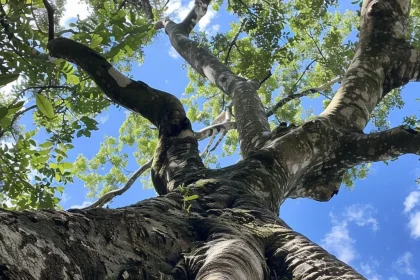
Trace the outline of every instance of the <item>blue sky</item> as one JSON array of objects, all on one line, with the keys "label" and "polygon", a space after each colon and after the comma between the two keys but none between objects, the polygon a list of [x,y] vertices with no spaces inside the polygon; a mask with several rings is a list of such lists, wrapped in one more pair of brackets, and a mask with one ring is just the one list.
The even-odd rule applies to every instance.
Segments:
[{"label": "blue sky", "polygon": [[[294,229],[322,246],[342,260],[348,263],[369,279],[376,280],[420,279],[420,190],[414,179],[420,177],[419,156],[403,156],[398,161],[390,162],[388,166],[383,163],[373,163],[369,176],[365,180],[357,181],[353,190],[342,187],[338,195],[329,202],[321,203],[305,199],[287,200],[281,209],[280,216]],[[181,70],[181,66],[184,62],[171,48],[166,35],[162,34],[154,44],[145,48],[145,63],[133,70],[134,79],[142,80],[151,86],[170,92],[180,98],[188,82],[185,70]],[[100,122],[99,130],[93,132],[91,138],[76,138],[74,142],[75,149],[69,153],[70,162],[80,153],[90,158],[98,151],[100,143],[105,135],[118,137],[118,130],[125,118],[125,110],[111,107],[98,118]],[[413,100],[420,97],[418,93],[420,85],[410,84],[404,89],[403,96],[407,106],[402,110],[392,112],[390,116],[391,126],[400,125],[403,115],[418,114],[419,103]],[[76,180],[74,185],[67,185],[61,204],[65,209],[90,203],[85,198],[87,191],[81,181]],[[111,202],[110,207],[121,207],[155,195],[154,190],[143,188],[139,180],[128,192]],[[229,16],[224,12],[210,11],[208,16],[198,28],[212,32],[223,30],[228,27]],[[75,17],[78,12],[83,17],[88,16],[88,9],[75,1],[70,1],[63,23]],[[187,2],[183,2],[171,0],[170,8],[173,13],[173,19],[178,20],[189,11]],[[26,126],[31,126],[31,116],[21,119]],[[235,163],[235,159],[221,161],[223,166]],[[128,167],[130,171],[138,168],[132,159]],[[315,107],[316,112],[318,104],[312,104],[306,101],[306,103]],[[200,147],[205,146],[206,142],[201,142]],[[197,130],[203,126],[194,126]]]}]

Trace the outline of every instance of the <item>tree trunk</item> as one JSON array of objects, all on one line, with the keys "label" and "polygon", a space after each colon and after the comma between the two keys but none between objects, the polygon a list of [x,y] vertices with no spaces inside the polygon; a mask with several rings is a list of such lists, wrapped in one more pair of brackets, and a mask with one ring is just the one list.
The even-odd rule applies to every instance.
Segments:
[{"label": "tree trunk", "polygon": [[400,36],[406,32],[410,5],[409,0],[364,0],[361,13],[360,41],[354,58],[333,101],[319,117],[300,126],[280,126],[271,131],[254,82],[236,76],[210,53],[188,38],[190,32],[207,10],[209,0],[196,0],[193,9],[183,22],[176,24],[167,18],[155,26],[164,27],[174,47],[192,67],[215,84],[232,99],[243,160],[233,166],[215,170],[207,169],[199,156],[197,138],[180,102],[173,95],[152,88],[143,82],[129,79],[122,75],[103,57],[86,46],[65,38],[52,39],[48,44],[50,55],[73,62],[86,71],[111,100],[145,117],[159,129],[159,142],[152,164],[152,180],[160,196],[121,209],[93,209],[89,210],[12,212],[4,210],[0,211],[0,279],[238,279],[364,279],[360,274],[306,238],[290,229],[278,216],[279,208],[286,198],[305,197],[325,202],[337,194],[344,172],[357,164],[391,158],[407,153],[420,154],[420,133],[405,127],[399,127],[383,132],[365,135],[363,131],[375,106],[391,89],[402,86],[410,80],[418,80],[420,55]]},{"label": "tree trunk", "polygon": [[[240,167],[226,168],[192,184],[188,193],[177,190],[164,196],[153,198],[121,209],[102,209],[59,211],[37,211],[15,212],[2,210],[0,216],[0,279],[189,279],[364,279],[362,276],[311,241],[290,229],[270,208],[266,201],[259,198],[252,190],[255,183],[251,178],[240,179],[253,170],[265,168],[261,161],[252,159],[240,164]],[[184,197],[198,194],[198,199],[184,202]]]}]

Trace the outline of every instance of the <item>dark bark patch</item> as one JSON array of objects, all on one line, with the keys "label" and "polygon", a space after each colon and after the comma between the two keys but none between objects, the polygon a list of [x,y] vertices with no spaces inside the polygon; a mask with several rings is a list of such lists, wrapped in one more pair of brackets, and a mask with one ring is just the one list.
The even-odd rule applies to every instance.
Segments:
[{"label": "dark bark patch", "polygon": [[402,128],[404,129],[404,130],[409,133],[416,135],[419,133],[418,131],[410,127],[406,126]]}]

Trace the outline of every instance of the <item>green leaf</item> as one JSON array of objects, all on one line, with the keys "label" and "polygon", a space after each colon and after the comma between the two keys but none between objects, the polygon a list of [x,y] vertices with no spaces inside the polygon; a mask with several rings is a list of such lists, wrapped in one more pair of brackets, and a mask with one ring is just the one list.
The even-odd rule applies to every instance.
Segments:
[{"label": "green leaf", "polygon": [[73,164],[69,162],[63,162],[61,163],[65,170],[66,169],[72,169],[73,168]]},{"label": "green leaf", "polygon": [[4,86],[18,79],[19,78],[19,74],[4,74],[0,75],[0,87],[3,86]]},{"label": "green leaf", "polygon": [[7,114],[8,116],[20,110],[23,106],[25,102],[26,101],[20,101],[16,103],[8,106],[8,112]]},{"label": "green leaf", "polygon": [[52,144],[54,143],[47,141],[39,145],[41,148],[48,148],[54,145]]},{"label": "green leaf", "polygon": [[91,38],[90,46],[91,48],[95,48],[102,42],[103,38],[101,36],[97,35],[93,35],[92,40]]},{"label": "green leaf", "polygon": [[196,200],[198,197],[198,195],[192,195],[190,196],[184,197],[184,201],[189,201]]},{"label": "green leaf", "polygon": [[66,78],[67,83],[76,85],[80,83],[80,82],[79,78],[75,75],[67,75],[67,80]]},{"label": "green leaf", "polygon": [[5,107],[0,107],[0,119],[1,119],[7,116],[8,112],[8,109]]},{"label": "green leaf", "polygon": [[52,105],[50,101],[45,97],[39,94],[37,94],[36,97],[36,105],[41,113],[51,119],[55,117],[54,110]]}]

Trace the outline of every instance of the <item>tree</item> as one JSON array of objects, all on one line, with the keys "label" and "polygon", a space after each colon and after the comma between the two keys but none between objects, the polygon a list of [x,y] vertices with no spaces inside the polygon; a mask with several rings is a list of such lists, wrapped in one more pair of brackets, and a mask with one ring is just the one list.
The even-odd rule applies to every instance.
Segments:
[{"label": "tree", "polygon": [[[77,30],[54,30],[57,20],[53,15],[63,4],[57,1],[54,7],[46,0],[28,5],[24,2],[1,2],[0,19],[5,40],[1,82],[7,83],[23,73],[29,77],[24,90],[35,89],[36,106],[22,109],[21,94],[1,107],[1,136],[18,134],[22,130],[14,125],[19,116],[32,109],[38,108],[35,118],[53,136],[37,150],[29,132],[18,137],[13,150],[2,147],[2,192],[15,200],[21,208],[45,208],[55,204],[53,178],[64,183],[72,180],[71,163],[63,162],[74,134],[88,137],[97,124],[92,117],[108,105],[107,100],[101,97],[102,91],[109,100],[142,116],[157,128],[158,138],[151,168],[151,179],[159,196],[124,208],[110,209],[16,211],[0,210],[0,277],[7,279],[315,279],[365,279],[356,271],[289,227],[278,216],[279,208],[286,198],[304,197],[326,202],[337,194],[346,171],[361,164],[392,159],[404,154],[420,154],[420,133],[406,125],[365,134],[363,130],[374,113],[381,120],[380,112],[375,111],[395,90],[418,78],[419,57],[414,39],[416,32],[409,23],[410,0],[366,0],[361,4],[359,41],[354,50],[352,43],[339,51],[343,57],[355,51],[346,71],[337,63],[329,62],[333,53],[324,55],[315,36],[322,33],[301,35],[317,45],[320,60],[312,74],[319,76],[326,67],[324,86],[314,86],[302,92],[295,92],[300,79],[284,83],[286,95],[268,110],[262,105],[277,78],[298,75],[284,72],[270,80],[262,69],[269,63],[281,63],[286,55],[293,61],[293,52],[273,44],[281,39],[272,35],[283,29],[282,17],[291,6],[279,3],[233,1],[227,6],[244,19],[232,33],[214,40],[211,53],[205,46],[208,42],[198,35],[193,41],[189,34],[207,11],[210,0],[196,1],[188,15],[179,24],[167,18],[151,24],[154,17],[162,12],[159,5],[153,10],[147,1],[91,2],[97,12],[91,20],[96,26],[81,20],[77,22]],[[220,122],[196,134],[180,100],[171,94],[151,87],[144,82],[126,77],[109,62],[122,66],[130,59],[140,59],[139,53],[132,50],[150,42],[155,29],[164,29],[175,49],[202,78],[191,75],[192,87],[220,90],[227,105]],[[288,110],[286,102],[326,89],[339,80],[341,84],[327,108],[319,115],[295,125],[282,123],[271,129],[268,118],[279,110]],[[234,165],[219,169],[208,169],[199,153],[197,140],[233,128],[237,129],[242,160]],[[314,13],[321,19],[328,16],[324,1],[297,1],[292,4],[302,13]],[[29,167],[36,168],[41,175],[31,185],[23,175]],[[250,46],[256,46],[256,52],[242,58],[260,60],[254,64],[240,60],[241,51],[252,52]],[[252,40],[238,37],[242,28],[252,35]],[[308,19],[297,17],[290,25],[301,26],[299,20],[311,25]],[[252,81],[237,75],[231,69],[253,77]],[[29,23],[34,18],[39,26],[35,33]],[[288,40],[298,51],[301,46],[292,38]],[[333,28],[331,37],[341,37],[341,33]],[[139,18],[134,8],[144,10],[144,16]],[[17,21],[23,9],[24,14],[34,14]],[[73,33],[71,38],[57,36],[68,32]],[[224,63],[216,57],[218,51],[225,58]],[[410,125],[418,125],[417,119],[410,118]]]}]

